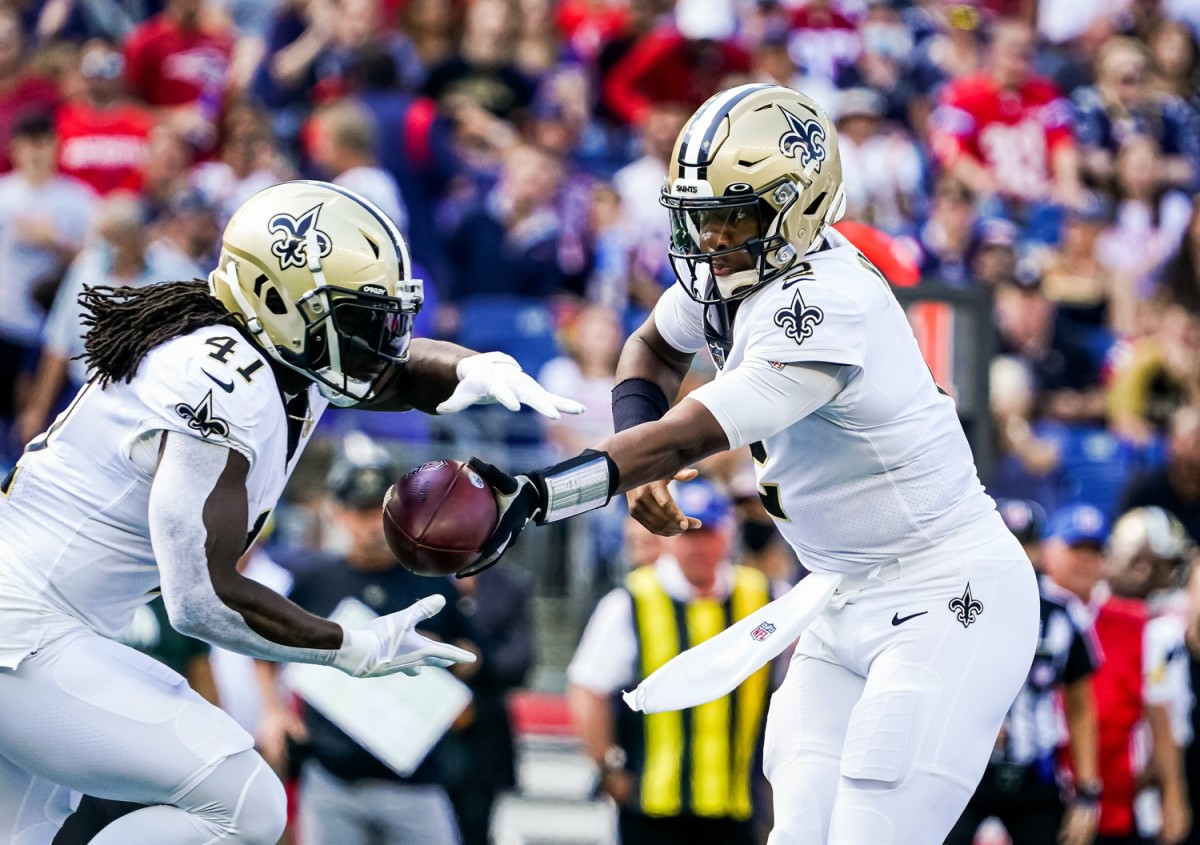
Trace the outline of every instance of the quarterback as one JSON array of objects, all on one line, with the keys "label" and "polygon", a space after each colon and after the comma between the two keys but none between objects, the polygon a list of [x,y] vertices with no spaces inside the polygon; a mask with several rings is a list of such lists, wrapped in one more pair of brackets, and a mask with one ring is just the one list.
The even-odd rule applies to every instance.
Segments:
[{"label": "quarterback", "polygon": [[475,402],[498,401],[515,410],[522,402],[550,416],[582,408],[545,392],[506,355],[476,354],[454,345],[411,338],[412,321],[422,302],[422,283],[413,278],[406,245],[396,227],[373,205],[350,191],[320,182],[290,182],[267,188],[248,200],[230,219],[210,282],[179,282],[138,289],[91,288],[85,295],[86,358],[93,377],[46,432],[31,442],[0,491],[0,845],[48,844],[68,811],[71,791],[145,806],[110,824],[92,840],[97,845],[275,844],[285,824],[285,793],[245,732],[166,667],[115,641],[139,605],[161,591],[173,625],[182,632],[257,658],[331,665],[358,678],[473,661],[472,653],[421,636],[413,628],[441,608],[445,599],[433,596],[354,631],[310,614],[238,573],[234,564],[263,526],[327,404],[385,410],[455,411]]},{"label": "quarterback", "polygon": [[[477,461],[503,509],[498,529],[469,573],[495,562],[529,520],[549,522],[602,506],[615,494],[626,490],[633,515],[650,530],[670,536],[697,526],[672,501],[665,481],[699,458],[748,444],[755,459],[762,501],[806,568],[838,581],[832,597],[801,636],[786,678],[770,703],[763,766],[773,788],[775,826],[769,845],[927,845],[944,841],[981,777],[1007,710],[1023,683],[1035,650],[1040,603],[1032,567],[981,486],[951,398],[938,388],[924,363],[904,312],[877,270],[832,227],[844,204],[836,128],[810,97],[776,85],[751,84],[719,92],[695,113],[678,138],[662,200],[673,223],[670,255],[678,280],[623,349],[612,399],[616,434],[575,458],[535,472],[513,475]],[[694,353],[708,349],[719,376],[670,407]]]}]

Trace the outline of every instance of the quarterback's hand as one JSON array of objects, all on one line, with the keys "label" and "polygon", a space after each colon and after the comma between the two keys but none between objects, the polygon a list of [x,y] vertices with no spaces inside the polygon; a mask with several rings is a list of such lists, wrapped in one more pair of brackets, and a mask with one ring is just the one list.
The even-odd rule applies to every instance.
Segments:
[{"label": "quarterback's hand", "polygon": [[[630,515],[652,533],[662,536],[674,536],[689,530],[701,527],[700,520],[684,515],[671,495],[666,481],[655,481],[629,490],[626,494]],[[693,480],[699,473],[694,469],[684,469],[675,475],[674,480],[682,482]]]},{"label": "quarterback's hand", "polygon": [[514,476],[476,458],[471,458],[468,463],[489,485],[497,500],[498,510],[497,527],[481,549],[479,559],[458,573],[456,577],[467,577],[478,573],[494,564],[515,541],[530,520],[537,516],[542,507],[541,494],[538,485],[526,475]]},{"label": "quarterback's hand", "polygon": [[504,353],[490,352],[466,357],[459,362],[456,369],[459,382],[452,395],[435,408],[439,415],[458,412],[473,404],[499,403],[509,410],[516,412],[523,403],[546,417],[558,419],[562,413],[580,414],[586,409],[580,403],[550,393],[523,371],[514,359]]},{"label": "quarterback's hand", "polygon": [[477,659],[474,654],[458,647],[429,639],[416,632],[415,627],[438,612],[446,605],[445,596],[435,594],[419,600],[404,610],[377,618],[364,628],[356,629],[344,628],[344,641],[332,665],[355,677],[376,677],[401,672],[408,675],[417,675],[424,666],[447,667],[456,663],[472,663]]}]

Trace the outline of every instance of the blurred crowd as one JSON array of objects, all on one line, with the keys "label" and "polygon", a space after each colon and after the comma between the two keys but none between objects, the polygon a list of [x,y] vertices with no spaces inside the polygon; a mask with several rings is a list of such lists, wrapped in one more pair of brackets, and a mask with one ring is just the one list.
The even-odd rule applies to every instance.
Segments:
[{"label": "blurred crowd", "polygon": [[[584,401],[588,414],[551,423],[474,411],[455,424],[408,415],[331,414],[322,424],[331,443],[360,428],[404,455],[433,455],[463,437],[495,455],[571,455],[612,431],[607,401],[621,344],[674,279],[666,254],[668,218],[657,202],[675,138],[691,112],[720,88],[755,80],[804,89],[837,121],[849,207],[841,228],[898,284],[968,296],[995,319],[968,339],[989,362],[988,387],[990,490],[1038,517],[1050,544],[1068,537],[1110,559],[1107,531],[1060,528],[1086,506],[1105,527],[1132,509],[1161,508],[1194,544],[1200,535],[1200,7],[1194,0],[60,0],[0,0],[0,463],[11,463],[84,380],[78,295],[84,285],[143,285],[205,276],[212,267],[222,227],[238,204],[259,188],[294,177],[327,179],[364,194],[402,226],[427,295],[416,333],[509,352],[553,391]],[[549,548],[566,561],[547,587],[545,567],[513,596],[559,590],[572,598],[568,630],[576,636],[598,600],[638,563],[653,563],[666,553],[613,512],[574,525]],[[704,467],[731,507],[729,545],[720,552],[783,586],[802,572],[759,505],[750,456],[736,453]],[[321,474],[300,472],[274,544],[356,565],[354,507],[331,535],[313,528],[329,511]],[[495,698],[528,681],[534,658],[525,643],[500,644],[504,608],[485,611],[481,595],[457,594],[465,627],[446,636],[483,639],[480,684]],[[361,780],[356,757],[336,741],[301,777],[336,817],[339,784]],[[467,838],[478,842],[489,805],[464,807],[461,796],[511,786],[511,774],[480,787],[463,746],[446,787]],[[274,759],[283,766],[284,737],[330,738],[275,706],[267,711]],[[609,757],[585,737],[608,794],[629,800],[625,761]],[[1165,789],[1164,841],[1181,841],[1188,791]],[[1105,664],[1077,657],[1036,682],[1073,684]],[[1085,610],[1076,628],[1086,638],[1101,617],[1094,583],[1072,590]],[[414,787],[406,799],[425,818],[447,818],[444,801]],[[639,670],[612,666],[592,694],[606,697]],[[1184,544],[1171,585],[1185,597],[1193,546]],[[1037,757],[1022,753],[996,770],[1025,778]],[[1071,817],[1073,844],[1090,841],[1078,814]],[[467,635],[477,609],[491,633]],[[329,596],[310,584],[305,588],[322,611]],[[280,589],[310,569],[290,564]],[[600,676],[576,664],[572,684]],[[333,592],[367,588],[347,575]],[[712,377],[699,361],[688,384]],[[1188,667],[1187,646],[1169,653]]]}]

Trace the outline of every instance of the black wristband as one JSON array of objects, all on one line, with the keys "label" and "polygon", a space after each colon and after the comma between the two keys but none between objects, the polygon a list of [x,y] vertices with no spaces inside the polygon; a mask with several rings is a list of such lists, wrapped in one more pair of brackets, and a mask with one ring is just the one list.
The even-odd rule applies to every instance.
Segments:
[{"label": "black wristband", "polygon": [[669,409],[670,403],[663,390],[652,381],[641,378],[628,378],[619,383],[612,389],[612,411],[615,431],[620,432],[644,423],[661,419]]}]

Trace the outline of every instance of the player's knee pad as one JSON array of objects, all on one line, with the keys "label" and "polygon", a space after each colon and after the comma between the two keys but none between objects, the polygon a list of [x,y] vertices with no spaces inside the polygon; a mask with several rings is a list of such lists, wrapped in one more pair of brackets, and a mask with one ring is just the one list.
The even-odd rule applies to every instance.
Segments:
[{"label": "player's knee pad", "polygon": [[783,777],[772,783],[774,794],[774,825],[766,845],[806,845],[810,843],[824,841],[824,829],[831,807],[821,807],[820,797],[812,785],[800,779]]},{"label": "player's knee pad", "polygon": [[179,806],[202,819],[214,830],[214,841],[240,845],[275,845],[283,833],[287,818],[286,794],[280,781],[257,752],[245,751],[231,756],[220,763],[179,802]]},{"label": "player's knee pad", "polygon": [[902,782],[914,766],[941,688],[937,673],[925,667],[906,665],[896,669],[891,678],[881,679],[874,690],[870,681],[864,695],[854,707],[848,726],[841,761],[841,775],[853,779],[894,785]]}]

